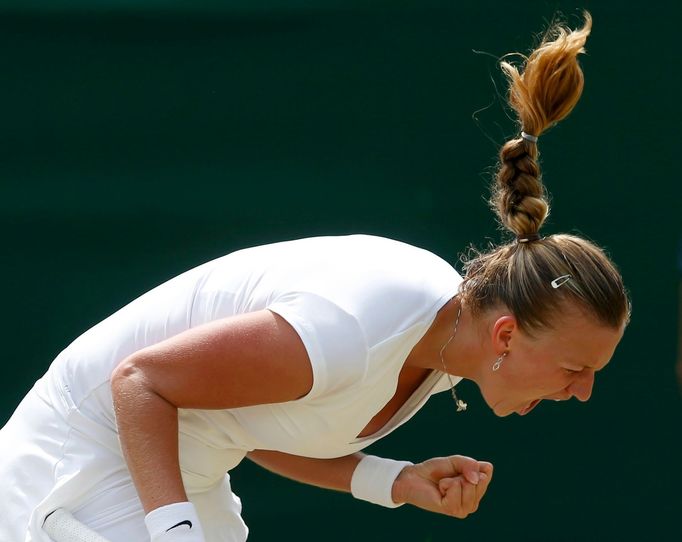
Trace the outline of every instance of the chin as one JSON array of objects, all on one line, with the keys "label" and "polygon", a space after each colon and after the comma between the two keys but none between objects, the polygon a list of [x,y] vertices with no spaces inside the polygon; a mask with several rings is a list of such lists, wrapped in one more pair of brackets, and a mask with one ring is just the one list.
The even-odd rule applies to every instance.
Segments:
[{"label": "chin", "polygon": [[493,405],[488,404],[496,416],[501,417],[506,417],[515,413],[520,416],[524,416],[528,414],[541,403],[541,399],[536,399],[527,403],[515,406],[503,405],[501,401]]},{"label": "chin", "polygon": [[516,412],[512,409],[506,408],[498,404],[497,405],[491,406],[491,408],[496,416],[501,417],[506,417]]},{"label": "chin", "polygon": [[499,397],[495,403],[493,397],[486,397],[486,394],[481,389],[481,394],[484,400],[488,406],[493,412],[497,417],[506,417],[519,412],[519,406],[510,406],[505,397]]}]

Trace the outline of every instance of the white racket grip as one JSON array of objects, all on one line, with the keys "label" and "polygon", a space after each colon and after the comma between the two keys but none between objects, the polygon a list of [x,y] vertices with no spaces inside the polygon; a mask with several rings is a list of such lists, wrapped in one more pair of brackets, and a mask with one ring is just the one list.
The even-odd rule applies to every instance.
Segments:
[{"label": "white racket grip", "polygon": [[355,498],[368,501],[389,508],[396,508],[405,503],[395,503],[392,499],[392,490],[394,481],[405,467],[414,464],[407,461],[399,461],[370,455],[366,455],[358,464],[352,476],[351,483],[351,493]]},{"label": "white racket grip", "polygon": [[51,537],[54,542],[110,542],[94,531],[77,520],[67,511],[63,509],[57,509],[48,516],[43,525],[43,530]]}]

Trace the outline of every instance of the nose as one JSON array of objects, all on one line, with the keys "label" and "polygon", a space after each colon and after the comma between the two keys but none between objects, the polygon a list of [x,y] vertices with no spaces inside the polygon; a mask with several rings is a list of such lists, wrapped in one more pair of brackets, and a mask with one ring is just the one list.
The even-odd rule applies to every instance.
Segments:
[{"label": "nose", "polygon": [[578,377],[569,387],[569,392],[575,397],[582,402],[585,402],[589,400],[591,396],[595,378],[594,372],[590,370],[583,370]]}]

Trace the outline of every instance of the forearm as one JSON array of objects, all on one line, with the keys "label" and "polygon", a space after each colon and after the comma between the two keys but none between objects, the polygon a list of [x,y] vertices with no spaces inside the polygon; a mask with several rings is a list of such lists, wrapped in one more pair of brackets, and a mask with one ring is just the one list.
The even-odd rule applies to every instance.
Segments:
[{"label": "forearm", "polygon": [[187,500],[181,477],[178,456],[178,447],[177,408],[154,392],[147,384],[142,373],[135,368],[134,364],[125,361],[113,373],[111,383],[113,399],[122,451],[144,509],[147,513],[161,506]]},{"label": "forearm", "polygon": [[350,492],[353,473],[357,465],[364,456],[361,452],[337,458],[327,459],[320,459],[308,458],[272,451],[255,450],[246,455],[254,462],[270,471],[293,480],[323,488],[341,491]]}]

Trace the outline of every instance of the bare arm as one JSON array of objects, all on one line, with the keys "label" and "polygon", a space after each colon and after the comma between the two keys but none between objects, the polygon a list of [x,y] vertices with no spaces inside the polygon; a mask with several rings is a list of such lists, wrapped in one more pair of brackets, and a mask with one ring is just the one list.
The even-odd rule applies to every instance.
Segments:
[{"label": "bare arm", "polygon": [[177,408],[223,409],[294,400],[307,394],[312,386],[312,369],[304,346],[295,330],[280,316],[265,310],[217,321],[194,328],[135,353],[121,362],[112,374],[111,385],[116,416],[123,453],[144,508],[148,512],[163,505],[187,500],[181,478],[178,456]]},{"label": "bare arm", "polygon": [[[476,511],[492,478],[493,468],[492,464],[461,456],[451,456],[431,459],[415,465],[405,467],[393,483],[391,492],[392,500],[396,503],[408,503],[423,509],[460,518],[464,518]],[[270,471],[294,480],[319,487],[341,491],[350,492],[353,473],[365,454],[359,453],[332,459],[317,459],[301,457],[273,451],[255,450],[246,455],[254,462]]]},{"label": "bare arm", "polygon": [[247,457],[260,466],[272,472],[297,481],[323,488],[341,491],[350,492],[352,475],[357,465],[365,454],[357,453],[333,459],[321,459],[307,458],[274,451],[256,450],[248,453]]}]

